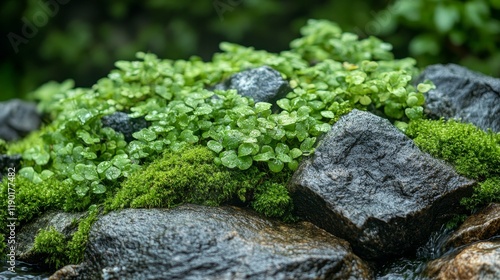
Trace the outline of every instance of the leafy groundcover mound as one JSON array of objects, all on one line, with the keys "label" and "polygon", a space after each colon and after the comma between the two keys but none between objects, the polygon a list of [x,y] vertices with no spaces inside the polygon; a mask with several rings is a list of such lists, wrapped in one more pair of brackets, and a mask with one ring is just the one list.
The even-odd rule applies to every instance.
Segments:
[{"label": "leafy groundcover mound", "polygon": [[[286,188],[286,183],[302,158],[314,152],[317,137],[329,130],[334,122],[354,108],[369,111],[389,119],[432,153],[443,141],[426,146],[426,132],[434,130],[447,131],[449,125],[474,129],[459,123],[429,121],[429,126],[420,120],[423,116],[424,94],[434,86],[430,83],[422,83],[415,87],[410,82],[418,73],[413,58],[394,59],[390,45],[372,37],[363,40],[350,33],[345,33],[334,23],[311,19],[301,31],[302,37],[291,42],[290,50],[275,54],[227,43],[221,43],[222,52],[214,55],[212,61],[206,63],[196,56],[186,60],[160,60],[153,54],[137,53],[138,61],[117,61],[115,70],[90,88],[73,88],[72,81],[46,84],[32,94],[45,116],[45,126],[18,142],[0,144],[7,154],[22,154],[23,161],[16,180],[16,199],[18,224],[22,225],[48,210],[80,211],[91,210],[88,218],[83,219],[76,234],[69,240],[53,229],[41,230],[35,241],[35,250],[46,255],[45,261],[54,267],[81,261],[88,232],[98,209],[110,211],[127,207],[172,207],[184,203],[211,205],[231,204],[251,207],[266,216],[293,222],[293,204]],[[288,81],[292,91],[277,103],[279,110],[272,110],[272,104],[260,102],[241,96],[234,90],[210,90],[218,83],[241,71],[264,65],[274,68]],[[469,164],[460,159],[450,159],[448,154],[434,154],[465,168],[474,168],[472,157],[493,168],[500,158],[498,135],[477,131],[470,140],[465,132],[452,141],[487,141],[494,152],[491,157],[484,157],[485,151],[467,153]],[[149,126],[133,133],[131,140],[109,127],[103,126],[102,118],[116,112],[125,112],[132,118],[144,118]],[[499,198],[498,185],[498,170],[476,175],[464,173],[485,182],[468,204],[474,206]],[[0,186],[0,229],[6,234],[8,184],[5,179]]]}]

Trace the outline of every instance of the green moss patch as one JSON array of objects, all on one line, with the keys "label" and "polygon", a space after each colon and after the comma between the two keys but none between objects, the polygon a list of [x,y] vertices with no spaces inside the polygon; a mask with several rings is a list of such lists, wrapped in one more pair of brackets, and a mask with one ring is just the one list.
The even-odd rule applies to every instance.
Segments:
[{"label": "green moss patch", "polygon": [[[204,146],[192,146],[179,153],[168,152],[161,158],[154,161],[143,170],[134,174],[122,183],[122,187],[106,203],[107,210],[113,210],[127,207],[138,208],[145,208],[162,207],[171,208],[183,203],[190,203],[213,206],[217,206],[227,202],[240,203],[250,203],[258,211],[270,217],[286,218],[290,217],[293,204],[284,185],[291,173],[284,175],[271,177],[254,167],[247,171],[231,170],[213,163],[216,154]],[[273,187],[268,190],[269,186]]]},{"label": "green moss patch", "polygon": [[97,219],[97,210],[92,210],[88,215],[88,216],[79,222],[78,229],[71,237],[67,238],[61,233],[52,227],[48,229],[42,229],[36,236],[33,249],[34,253],[42,255],[45,263],[50,267],[54,269],[58,269],[68,264],[77,264],[83,261],[84,252],[88,239],[89,232],[92,225]]}]

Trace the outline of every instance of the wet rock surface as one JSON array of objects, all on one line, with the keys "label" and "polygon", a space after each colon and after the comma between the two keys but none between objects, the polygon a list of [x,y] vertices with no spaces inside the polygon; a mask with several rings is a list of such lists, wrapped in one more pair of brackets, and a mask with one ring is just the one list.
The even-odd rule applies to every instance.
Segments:
[{"label": "wet rock surface", "polygon": [[422,82],[427,79],[431,80],[436,86],[436,89],[429,91],[426,97],[425,113],[432,117],[439,118],[441,117],[462,119],[463,122],[469,122],[485,130],[489,128],[496,132],[500,132],[500,79],[489,77],[479,73],[471,71],[464,67],[453,64],[442,65],[438,64],[427,67],[415,83]]},{"label": "wet rock surface", "polygon": [[453,234],[448,240],[445,246],[446,248],[457,247],[479,241],[484,240],[500,235],[500,204],[490,204],[479,212],[467,218],[464,222]]},{"label": "wet rock surface", "polygon": [[335,237],[307,222],[290,225],[262,218],[250,212],[233,207],[213,207],[185,205],[174,209],[130,209],[110,213],[100,218],[92,227],[83,263],[78,270],[79,275],[76,279],[153,279],[217,279],[371,279],[372,275],[370,269],[356,256],[350,250],[348,243]]},{"label": "wet rock surface", "polygon": [[67,265],[58,270],[49,277],[48,280],[61,280],[72,279],[79,275],[77,271],[78,267],[77,265]]},{"label": "wet rock surface", "polygon": [[86,212],[78,213],[69,213],[56,211],[58,212],[50,212],[46,213],[27,224],[22,227],[16,237],[16,242],[18,246],[16,251],[17,259],[30,263],[39,263],[41,258],[33,252],[34,240],[40,229],[48,229],[52,227],[67,237],[71,236],[77,229],[78,223],[74,222],[79,220],[85,216]]},{"label": "wet rock surface", "polygon": [[214,89],[223,90],[236,89],[240,95],[252,98],[256,102],[267,102],[273,104],[278,100],[285,97],[292,90],[287,81],[283,79],[280,73],[268,66],[260,67],[240,72],[233,75],[227,80],[215,86]]},{"label": "wet rock surface", "polygon": [[9,171],[9,168],[13,168],[17,171],[20,169],[21,165],[21,159],[22,159],[21,155],[10,155],[0,154],[0,182],[2,181],[3,177],[8,175]]},{"label": "wet rock surface", "polygon": [[356,254],[363,258],[374,260],[385,260],[389,257],[400,256],[425,243],[432,231],[436,230],[453,215],[462,211],[459,202],[461,198],[471,194],[474,181],[461,177],[448,165],[419,150],[412,141],[386,120],[369,113],[354,110],[338,121],[320,142],[313,156],[302,162],[290,182],[289,187],[298,215],[333,234],[350,242]]},{"label": "wet rock surface", "polygon": [[131,118],[127,113],[121,112],[116,112],[110,115],[105,116],[101,119],[103,127],[109,127],[118,132],[122,133],[126,141],[130,142],[135,139],[132,135],[134,133],[141,130],[141,129],[146,128],[150,125],[143,117],[135,118]]},{"label": "wet rock surface", "polygon": [[427,267],[424,273],[432,279],[453,279],[490,280],[500,279],[500,240],[494,240],[496,241],[481,242],[470,245],[455,253],[430,262]]},{"label": "wet rock surface", "polygon": [[5,102],[0,102],[0,138],[9,141],[17,140],[28,134],[30,132],[39,129],[41,122],[41,117],[36,108],[36,103],[28,102],[17,99],[13,99]]}]

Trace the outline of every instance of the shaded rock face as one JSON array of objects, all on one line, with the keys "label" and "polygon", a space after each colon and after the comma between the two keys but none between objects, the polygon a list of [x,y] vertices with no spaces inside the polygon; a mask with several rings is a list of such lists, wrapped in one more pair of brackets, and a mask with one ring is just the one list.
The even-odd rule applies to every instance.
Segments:
[{"label": "shaded rock face", "polygon": [[83,263],[78,270],[78,279],[370,279],[372,275],[369,269],[360,259],[351,253],[347,243],[306,222],[290,225],[264,219],[254,214],[232,207],[213,207],[185,205],[174,209],[129,209],[108,214],[100,218],[92,227]]},{"label": "shaded rock face", "polygon": [[324,137],[312,157],[303,161],[289,183],[289,187],[298,215],[333,234],[350,242],[356,254],[367,259],[376,260],[383,260],[388,257],[399,256],[425,243],[431,232],[436,230],[454,214],[461,212],[459,202],[462,197],[471,194],[474,182],[460,176],[448,165],[419,150],[412,141],[386,120],[369,113],[355,110],[340,119]]},{"label": "shaded rock face", "polygon": [[136,118],[130,118],[129,115],[123,112],[116,112],[110,115],[102,117],[101,121],[103,127],[109,127],[118,132],[122,133],[126,141],[130,142],[135,139],[132,135],[134,133],[141,130],[141,129],[149,127],[150,124],[142,117]]},{"label": "shaded rock face", "polygon": [[285,97],[292,90],[287,81],[283,79],[280,73],[268,66],[264,66],[248,70],[232,75],[229,79],[222,83],[215,86],[214,89],[225,90],[232,89],[236,89],[240,95],[252,98],[256,102],[267,102],[273,104],[278,100]]},{"label": "shaded rock face", "polygon": [[8,155],[0,154],[0,183],[2,180],[2,178],[8,174],[9,168],[15,168],[17,172],[20,169],[21,165],[21,155]]},{"label": "shaded rock face", "polygon": [[415,82],[419,83],[427,79],[431,80],[436,85],[436,89],[432,90],[427,93],[426,99],[425,112],[430,116],[437,118],[443,117],[448,118],[460,118],[464,122],[470,122],[486,131],[489,128],[496,132],[500,132],[500,80],[477,73],[455,64],[450,64],[446,65],[434,65],[427,67],[421,75]]},{"label": "shaded rock face", "polygon": [[433,261],[429,263],[424,273],[433,279],[457,279],[480,280],[493,280],[500,279],[500,241],[496,240],[497,241],[482,242],[471,245],[456,253]]},{"label": "shaded rock face", "polygon": [[17,259],[30,263],[40,263],[41,257],[34,253],[33,250],[34,240],[40,229],[48,229],[53,227],[68,238],[77,230],[78,223],[76,222],[85,216],[86,212],[78,213],[70,213],[62,212],[49,212],[44,214],[38,218],[22,227],[16,237],[18,246],[16,251]]},{"label": "shaded rock face", "polygon": [[30,132],[39,129],[41,122],[41,117],[36,108],[36,104],[34,103],[24,101],[17,99],[12,100],[0,103],[0,138],[9,141],[17,140],[28,134]]},{"label": "shaded rock face", "polygon": [[453,234],[448,240],[445,247],[457,247],[461,246],[482,240],[486,240],[495,236],[500,235],[500,204],[491,204],[479,212],[467,218],[467,219]]}]

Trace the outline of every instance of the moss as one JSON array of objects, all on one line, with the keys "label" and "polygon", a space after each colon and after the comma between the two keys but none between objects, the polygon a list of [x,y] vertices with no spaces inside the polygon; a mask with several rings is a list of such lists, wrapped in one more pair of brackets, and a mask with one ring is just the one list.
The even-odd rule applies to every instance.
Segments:
[{"label": "moss", "polygon": [[[31,181],[20,176],[16,176],[13,188],[11,184],[11,193],[15,193],[15,209],[14,214],[20,224],[21,223],[27,222],[47,210],[60,207],[62,200],[70,190],[63,189],[61,182],[54,179],[49,179],[38,184],[34,183]],[[2,226],[0,230],[5,230],[5,223],[7,220],[7,211],[9,188],[7,180],[4,180],[0,185],[0,223]]]},{"label": "moss", "polygon": [[500,202],[500,177],[487,178],[484,182],[479,183],[475,189],[475,193],[469,198],[465,198],[461,200],[462,204],[466,206],[470,209],[474,209],[492,202]]},{"label": "moss", "polygon": [[34,252],[42,255],[42,258],[46,264],[53,268],[57,269],[63,266],[69,262],[66,255],[66,247],[67,242],[65,237],[62,233],[58,232],[55,228],[52,227],[46,230],[44,229],[40,230],[35,239],[33,249]]},{"label": "moss", "polygon": [[1,139],[0,140],[0,154],[6,154],[7,150],[7,144],[5,140]]},{"label": "moss", "polygon": [[109,209],[116,209],[126,207],[142,208],[161,207],[172,207],[184,202],[211,205],[218,205],[229,197],[236,190],[237,186],[230,178],[231,173],[214,165],[212,152],[205,148],[199,147],[195,147],[182,153],[166,153],[163,158],[155,161],[142,171],[133,175],[122,184],[122,188],[114,197],[109,205]]},{"label": "moss", "polygon": [[4,234],[0,234],[0,256],[5,256],[3,255],[7,253],[6,248],[7,250],[7,248],[4,236],[2,235]]},{"label": "moss", "polygon": [[[290,198],[284,185],[290,176],[290,171],[269,178],[266,172],[259,171],[258,167],[253,167],[246,171],[230,170],[222,166],[218,166],[213,163],[215,154],[207,148],[202,146],[193,146],[180,153],[166,152],[163,157],[153,162],[147,167],[124,181],[120,190],[106,202],[106,210],[114,210],[127,207],[138,208],[146,208],[161,207],[170,208],[185,203],[191,203],[204,205],[215,206],[230,202],[249,203],[258,211],[268,216],[284,218],[290,215],[292,207]],[[259,202],[251,203],[255,198]],[[267,190],[268,187],[273,189]]]},{"label": "moss", "polygon": [[79,223],[78,229],[73,235],[72,239],[68,242],[67,247],[67,254],[69,263],[74,264],[82,263],[84,255],[84,251],[86,247],[91,227],[97,219],[98,215],[98,211],[95,210],[90,212],[88,216]]},{"label": "moss", "polygon": [[486,132],[470,124],[461,123],[454,120],[417,120],[410,123],[405,133],[424,151],[429,153],[450,163],[456,168],[457,172],[467,177],[475,179],[480,182],[477,186],[472,197],[463,199],[462,203],[471,209],[492,202],[500,202],[500,133]]},{"label": "moss", "polygon": [[44,262],[46,264],[51,268],[58,269],[68,264],[77,264],[83,262],[84,251],[88,241],[88,236],[92,225],[97,219],[98,210],[94,210],[89,212],[88,216],[80,221],[78,226],[78,230],[68,239],[54,228],[44,229],[40,230],[35,238],[33,250],[35,254],[41,254]]},{"label": "moss", "polygon": [[252,207],[258,212],[262,213],[267,217],[277,217],[282,218],[285,220],[292,220],[292,217],[290,215],[293,209],[293,202],[291,198],[288,193],[288,191],[284,185],[276,183],[267,182],[262,184],[258,187],[255,195],[255,199],[252,203]]},{"label": "moss", "polygon": [[438,158],[440,158],[453,164],[459,173],[470,178],[482,180],[493,176],[500,175],[500,134],[496,134],[491,132],[485,132],[471,124],[466,124],[453,120],[417,120],[410,123],[406,132],[409,137],[423,150]]}]

